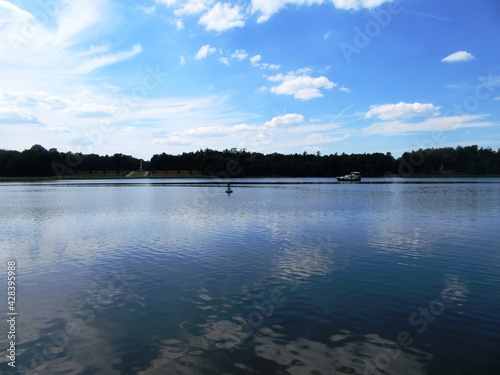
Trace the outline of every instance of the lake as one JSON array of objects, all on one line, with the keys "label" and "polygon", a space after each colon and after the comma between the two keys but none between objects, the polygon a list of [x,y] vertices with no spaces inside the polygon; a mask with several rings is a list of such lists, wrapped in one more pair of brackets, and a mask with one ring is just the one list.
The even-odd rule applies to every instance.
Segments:
[{"label": "lake", "polygon": [[[232,195],[225,194],[225,182],[213,180],[107,180],[0,184],[0,235],[1,283],[0,373],[44,374],[280,374],[303,375],[336,374],[500,374],[500,179],[365,179],[360,183],[337,183],[331,179],[257,179],[231,180]],[[15,337],[16,345],[15,370],[10,364],[8,334],[14,325],[8,322],[7,282],[8,262],[15,261]]]}]

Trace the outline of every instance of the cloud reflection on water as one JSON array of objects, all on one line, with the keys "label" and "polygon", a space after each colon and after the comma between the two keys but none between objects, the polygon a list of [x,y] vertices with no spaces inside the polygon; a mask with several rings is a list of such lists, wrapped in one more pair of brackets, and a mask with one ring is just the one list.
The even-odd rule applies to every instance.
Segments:
[{"label": "cloud reflection on water", "polygon": [[[305,375],[338,374],[365,374],[378,369],[389,375],[411,374],[416,375],[427,374],[426,365],[432,361],[433,355],[411,347],[399,352],[400,347],[396,342],[383,338],[376,334],[354,334],[348,331],[342,331],[321,342],[302,337],[292,339],[280,332],[283,328],[277,325],[262,328],[247,342],[243,353],[237,351],[232,354],[227,350],[225,337],[244,334],[238,325],[226,320],[221,320],[205,325],[202,337],[185,333],[173,340],[165,340],[161,345],[159,357],[153,361],[148,369],[139,372],[140,375],[164,374],[167,369],[171,373],[182,375],[190,375],[207,374],[215,370],[224,370],[234,374],[268,374],[269,368],[276,374]],[[241,364],[243,356],[248,360]],[[252,355],[247,354],[251,349]],[[380,360],[385,358],[390,360]]]}]

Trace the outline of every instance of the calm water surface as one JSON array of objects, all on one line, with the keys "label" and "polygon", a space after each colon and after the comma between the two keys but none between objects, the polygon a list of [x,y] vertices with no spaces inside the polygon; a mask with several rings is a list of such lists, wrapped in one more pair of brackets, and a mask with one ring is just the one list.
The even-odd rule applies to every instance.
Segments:
[{"label": "calm water surface", "polygon": [[[278,180],[233,180],[233,195],[225,195],[225,185],[203,180],[134,180],[0,184],[0,235],[1,283],[0,373],[45,374],[279,374],[303,375],[336,374],[500,374],[500,179],[398,180],[368,179],[358,184],[340,184],[327,179]],[[16,260],[17,274],[16,370],[7,365],[7,261]]]}]

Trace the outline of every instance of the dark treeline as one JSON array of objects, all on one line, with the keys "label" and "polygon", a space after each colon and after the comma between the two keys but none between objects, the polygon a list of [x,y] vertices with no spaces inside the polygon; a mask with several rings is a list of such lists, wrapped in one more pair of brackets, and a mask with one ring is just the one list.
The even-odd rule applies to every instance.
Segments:
[{"label": "dark treeline", "polygon": [[364,176],[379,176],[394,171],[397,166],[396,161],[390,154],[374,153],[375,154],[331,155],[309,154],[305,153],[284,155],[279,153],[265,154],[234,149],[221,151],[207,149],[175,156],[166,154],[154,155],[149,165],[151,171],[156,171],[176,169],[191,170],[196,169],[209,176],[228,177],[250,177],[277,176],[300,177],[332,177],[358,169]]},{"label": "dark treeline", "polygon": [[59,176],[71,174],[100,172],[120,174],[126,171],[139,170],[140,160],[131,156],[120,154],[101,156],[95,154],[67,153],[60,152],[55,149],[46,149],[39,145],[34,145],[29,149],[21,152],[17,151],[12,151],[0,150],[0,176],[7,177],[36,177]]},{"label": "dark treeline", "polygon": [[[208,149],[175,155],[165,153],[154,155],[151,160],[143,162],[143,169],[151,171],[152,175],[159,175],[168,171],[191,171],[196,170],[208,176],[227,177],[250,177],[277,176],[300,177],[333,177],[353,171],[359,171],[365,177],[374,177],[388,175],[410,176],[415,175],[500,175],[500,150],[494,151],[488,148],[484,149],[475,145],[466,147],[448,148],[432,148],[404,153],[400,158],[396,159],[389,153],[355,154],[335,154],[325,155],[304,153],[300,154],[265,154],[234,149],[219,151]],[[0,177],[27,177],[62,176],[97,173],[120,174],[139,169],[140,159],[127,155],[119,154],[100,156],[95,154],[65,153],[52,149],[48,150],[38,144],[23,152],[0,150]]]},{"label": "dark treeline", "polygon": [[396,173],[403,176],[416,174],[423,175],[433,175],[447,173],[467,175],[500,175],[500,149],[496,152],[489,148],[480,148],[476,145],[454,148],[450,147],[434,149],[434,148],[404,153],[398,160],[398,168]]}]

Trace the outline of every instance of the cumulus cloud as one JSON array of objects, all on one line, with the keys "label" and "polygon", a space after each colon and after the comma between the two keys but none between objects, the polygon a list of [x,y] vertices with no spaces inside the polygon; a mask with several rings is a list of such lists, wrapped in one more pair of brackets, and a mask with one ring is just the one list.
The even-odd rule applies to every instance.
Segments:
[{"label": "cumulus cloud", "polygon": [[228,58],[224,57],[220,57],[218,60],[223,64],[225,65],[229,65],[229,61]]},{"label": "cumulus cloud", "polygon": [[266,22],[272,15],[278,12],[289,4],[298,5],[303,5],[320,4],[324,2],[323,0],[252,0],[252,13],[261,13],[257,20],[258,23]]},{"label": "cumulus cloud", "polygon": [[197,60],[200,60],[205,58],[211,54],[215,53],[217,51],[216,48],[212,47],[208,44],[202,46],[195,56],[196,61]]},{"label": "cumulus cloud", "polygon": [[320,89],[330,89],[336,86],[336,83],[332,82],[326,77],[322,76],[318,77],[313,77],[305,72],[298,71],[296,72],[290,72],[285,75],[281,74],[282,73],[268,77],[268,80],[272,82],[281,82],[280,84],[271,88],[271,92],[280,95],[292,95],[295,99],[308,100],[324,96]]},{"label": "cumulus cloud", "polygon": [[262,23],[268,21],[270,17],[288,5],[293,5],[300,6],[305,5],[309,6],[315,4],[321,4],[331,2],[336,8],[344,10],[349,10],[372,9],[392,0],[313,0],[252,0],[252,12],[260,14],[257,20],[258,23]]},{"label": "cumulus cloud", "polygon": [[262,61],[262,56],[260,55],[255,55],[249,59],[252,66],[261,68],[262,69],[277,70],[281,68],[281,66],[277,64],[272,64],[264,62],[260,62]]},{"label": "cumulus cloud", "polygon": [[17,108],[6,108],[2,107],[0,110],[0,124],[40,124],[40,122],[32,112]]},{"label": "cumulus cloud", "polygon": [[248,52],[247,54],[245,50],[236,50],[231,56],[232,59],[237,59],[241,61],[247,58],[248,56]]},{"label": "cumulus cloud", "polygon": [[368,135],[395,135],[408,134],[423,131],[450,131],[465,128],[476,128],[494,126],[496,123],[484,121],[479,121],[485,116],[481,115],[464,115],[462,116],[432,117],[420,122],[411,122],[393,121],[377,123],[363,129],[361,133]]},{"label": "cumulus cloud", "polygon": [[465,62],[470,61],[474,59],[474,56],[470,53],[466,51],[459,51],[447,56],[440,61],[443,62],[448,63],[461,62]]},{"label": "cumulus cloud", "polygon": [[293,113],[283,115],[274,117],[260,125],[239,124],[227,126],[221,125],[204,126],[177,131],[169,135],[162,137],[158,137],[153,141],[158,144],[179,144],[177,145],[192,143],[201,138],[219,138],[227,141],[228,137],[239,140],[244,139],[245,146],[256,148],[269,144],[274,134],[287,130],[296,125],[302,124],[304,120],[304,115]]},{"label": "cumulus cloud", "polygon": [[275,128],[280,127],[286,127],[290,125],[294,125],[301,124],[304,120],[304,116],[300,114],[296,114],[294,113],[292,114],[287,114],[279,116],[277,116],[266,122],[264,124],[265,127]]},{"label": "cumulus cloud", "polygon": [[190,141],[186,138],[173,135],[175,136],[170,136],[162,138],[154,138],[152,142],[156,144],[165,145],[185,145],[190,144]]},{"label": "cumulus cloud", "polygon": [[205,26],[207,30],[224,31],[236,27],[242,27],[245,25],[244,16],[241,10],[240,6],[236,5],[232,6],[228,3],[222,3],[218,2],[218,3],[214,5],[212,9],[205,14],[200,18],[199,23]]},{"label": "cumulus cloud", "polygon": [[259,65],[261,66],[260,67],[264,69],[274,70],[278,70],[282,67],[278,64],[275,64],[263,63]]},{"label": "cumulus cloud", "polygon": [[335,6],[336,8],[346,10],[353,10],[368,9],[372,9],[377,7],[387,2],[394,1],[392,0],[330,0]]},{"label": "cumulus cloud", "polygon": [[200,13],[206,10],[208,6],[207,2],[203,1],[189,1],[185,6],[179,9],[175,10],[174,14],[178,16],[189,15],[195,15]]},{"label": "cumulus cloud", "polygon": [[162,3],[170,7],[175,7],[174,14],[179,17],[186,15],[194,15],[199,14],[207,10],[211,4],[213,0],[189,0],[185,1],[167,0],[156,0],[157,3]]},{"label": "cumulus cloud", "polygon": [[262,57],[261,55],[256,55],[250,58],[250,62],[252,66],[257,66],[255,67],[259,66],[259,61],[261,61]]},{"label": "cumulus cloud", "polygon": [[441,107],[435,106],[430,103],[424,104],[416,102],[414,103],[407,103],[401,102],[396,104],[387,104],[375,106],[371,106],[370,110],[365,114],[365,118],[377,117],[383,120],[389,120],[419,116],[438,116]]}]

